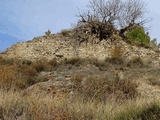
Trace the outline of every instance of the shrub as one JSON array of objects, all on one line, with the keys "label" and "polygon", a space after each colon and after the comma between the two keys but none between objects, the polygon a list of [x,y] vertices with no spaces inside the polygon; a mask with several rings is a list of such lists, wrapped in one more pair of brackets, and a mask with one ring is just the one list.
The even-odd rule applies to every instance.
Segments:
[{"label": "shrub", "polygon": [[67,30],[62,30],[61,33],[63,36],[68,36],[69,35],[69,31]]},{"label": "shrub", "polygon": [[112,57],[114,58],[106,58],[105,61],[110,63],[113,64],[124,64],[124,59],[122,58],[116,58]]},{"label": "shrub", "polygon": [[7,87],[5,88],[9,89],[13,83],[14,82],[16,82],[17,78],[15,68],[16,70],[16,66],[12,65],[1,65],[0,68],[0,81],[1,87]]},{"label": "shrub", "polygon": [[40,59],[42,60],[39,60],[33,63],[33,65],[32,65],[34,69],[38,72],[40,72],[46,70],[48,66],[47,67],[47,63],[45,59],[44,60]]},{"label": "shrub", "polygon": [[117,46],[116,44],[115,46],[111,51],[111,58],[106,58],[105,61],[113,64],[123,64],[124,63],[124,59],[122,58],[123,50],[122,48]]},{"label": "shrub", "polygon": [[48,61],[48,65],[50,66],[51,70],[54,68],[56,68],[58,65],[58,63],[56,59],[55,58],[53,59]]},{"label": "shrub", "polygon": [[118,58],[122,57],[123,51],[123,49],[122,48],[117,46],[116,44],[113,50],[112,48],[111,54],[112,58]]},{"label": "shrub", "polygon": [[12,58],[6,58],[0,57],[0,64],[3,65],[13,65],[13,64],[16,60]]},{"label": "shrub", "polygon": [[106,101],[106,99],[112,96],[114,96],[116,100],[127,99],[131,99],[137,97],[138,93],[136,89],[137,85],[131,81],[129,80],[121,80],[117,79],[113,80],[109,80],[106,78],[97,77],[91,76],[92,77],[88,77],[84,82],[83,80],[83,84],[81,83],[82,79],[82,78],[75,80],[76,82],[77,80],[79,81],[76,89],[85,96],[86,99],[88,100],[93,99],[91,100]]},{"label": "shrub", "polygon": [[145,65],[143,61],[140,57],[136,57],[132,59],[127,63],[128,68],[129,67],[144,67]]},{"label": "shrub", "polygon": [[28,60],[22,60],[22,65],[31,65],[32,63],[32,61]]},{"label": "shrub", "polygon": [[82,61],[82,59],[80,58],[69,58],[71,59],[66,59],[65,63],[66,61],[66,64],[76,65],[81,63]]},{"label": "shrub", "polygon": [[133,44],[134,43],[138,45],[145,46],[150,46],[150,36],[149,38],[148,34],[146,34],[143,27],[139,26],[135,27],[126,33],[126,38],[130,40],[130,42],[131,40]]},{"label": "shrub", "polygon": [[104,61],[99,61],[98,59],[94,58],[90,59],[87,59],[89,64],[95,65],[95,66],[99,68],[100,71],[105,70],[106,70],[106,67],[108,67],[108,63],[103,60]]},{"label": "shrub", "polygon": [[51,35],[51,31],[49,30],[46,32],[44,33],[48,36]]},{"label": "shrub", "polygon": [[10,89],[13,87],[15,87],[15,86],[19,88],[24,88],[27,82],[25,79],[23,79],[21,74],[20,73],[19,75],[20,71],[18,71],[18,66],[16,65],[3,65],[1,66],[0,67],[0,74],[1,72],[0,77],[0,86],[1,88]]},{"label": "shrub", "polygon": [[82,84],[82,77],[84,77],[80,74],[76,74],[71,77],[71,81],[73,82],[76,89],[77,90],[79,91],[81,89],[82,85],[81,82]]}]

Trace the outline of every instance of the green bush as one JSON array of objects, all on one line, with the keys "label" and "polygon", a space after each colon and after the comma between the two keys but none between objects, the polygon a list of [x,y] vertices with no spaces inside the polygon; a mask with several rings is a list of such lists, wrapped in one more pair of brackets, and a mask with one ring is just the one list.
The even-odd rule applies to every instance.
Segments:
[{"label": "green bush", "polygon": [[150,36],[149,38],[148,34],[146,34],[143,27],[139,26],[135,27],[126,33],[126,35],[125,35],[127,39],[129,39],[132,43],[143,46],[150,46]]}]

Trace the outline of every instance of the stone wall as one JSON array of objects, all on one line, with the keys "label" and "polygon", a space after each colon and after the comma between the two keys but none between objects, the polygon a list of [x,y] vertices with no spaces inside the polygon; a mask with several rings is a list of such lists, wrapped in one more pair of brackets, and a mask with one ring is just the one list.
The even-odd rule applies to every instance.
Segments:
[{"label": "stone wall", "polygon": [[42,58],[52,59],[53,58],[61,59],[66,58],[80,57],[83,58],[96,58],[100,60],[104,60],[107,57],[112,57],[115,47],[118,47],[122,52],[122,57],[126,59],[127,60],[137,57],[141,57],[144,61],[150,61],[153,66],[159,67],[160,65],[160,54],[151,49],[147,49],[142,47],[133,46],[128,44],[119,38],[118,39],[117,37],[115,42],[111,42],[111,40],[104,40],[99,43],[100,44],[96,44],[93,42],[97,40],[92,38],[92,42],[87,42],[89,43],[84,42],[79,45],[78,40],[75,39],[69,36],[64,36],[61,34],[54,34],[56,35],[45,36],[34,38],[33,40],[21,43],[18,43],[12,46],[6,50],[3,54],[4,57],[14,58],[27,59],[34,60]]}]

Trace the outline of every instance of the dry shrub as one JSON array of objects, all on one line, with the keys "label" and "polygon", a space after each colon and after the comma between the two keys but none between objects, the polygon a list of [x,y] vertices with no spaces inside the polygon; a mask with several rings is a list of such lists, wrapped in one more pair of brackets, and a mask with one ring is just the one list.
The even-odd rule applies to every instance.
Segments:
[{"label": "dry shrub", "polygon": [[91,76],[92,77],[88,77],[83,84],[84,85],[80,84],[79,86],[79,81],[81,81],[82,80],[78,78],[78,86],[77,90],[85,96],[87,100],[93,99],[91,100],[105,101],[110,97],[115,96],[113,97],[117,100],[129,99],[136,98],[138,95],[138,93],[136,89],[137,87],[136,83],[133,82],[129,80],[121,80],[117,79],[113,80],[109,80],[106,78],[97,77]]},{"label": "dry shrub", "polygon": [[71,58],[66,60],[66,64],[77,65],[81,63],[82,63],[83,60],[80,58]]},{"label": "dry shrub", "polygon": [[18,66],[16,65],[3,65],[1,66],[0,67],[0,84],[1,88],[10,89],[14,86],[18,87],[19,88],[24,87],[26,85],[26,81],[22,79],[23,78],[19,75],[18,70]]},{"label": "dry shrub", "polygon": [[117,57],[113,57],[111,58],[106,58],[105,61],[112,64],[120,64],[118,65],[124,64],[124,59],[120,57],[118,58],[119,57],[115,58]]},{"label": "dry shrub", "polygon": [[119,48],[117,45],[111,50],[111,58],[106,58],[106,60],[104,61],[114,64],[123,64],[124,63],[124,59],[122,58],[123,50],[120,46]]},{"label": "dry shrub", "polygon": [[58,64],[56,59],[55,58],[53,59],[48,61],[48,64],[52,67],[56,67]]},{"label": "dry shrub", "polygon": [[74,84],[76,89],[78,90],[83,86],[81,85],[83,76],[80,74],[76,74],[72,76],[71,79],[71,80]]},{"label": "dry shrub", "polygon": [[14,65],[1,65],[0,68],[0,79],[1,87],[3,87],[10,88],[14,81],[15,82],[17,79],[16,72],[15,68],[17,67]]},{"label": "dry shrub", "polygon": [[1,57],[0,58],[0,64],[3,65],[13,65],[16,60],[17,59],[10,58],[6,58],[8,59]]},{"label": "dry shrub", "polygon": [[37,61],[32,64],[34,65],[32,65],[34,69],[38,72],[44,71],[47,70],[48,66],[47,62],[46,61],[48,60],[44,59],[40,59],[42,60],[37,60]]},{"label": "dry shrub", "polygon": [[36,69],[31,66],[27,66],[23,68],[22,68],[20,73],[22,74],[21,78],[22,76],[22,80],[26,81],[25,87],[26,86],[27,87],[36,83],[37,82],[36,79],[37,73]]},{"label": "dry shrub", "polygon": [[99,68],[100,71],[105,70],[106,70],[106,69],[108,66],[109,65],[108,62],[104,61],[101,61],[97,59],[93,58],[91,59],[89,59],[87,60],[89,64],[92,64]]},{"label": "dry shrub", "polygon": [[68,36],[69,35],[69,31],[67,30],[62,30],[61,33],[63,36]]},{"label": "dry shrub", "polygon": [[115,47],[112,49],[111,54],[112,58],[118,58],[122,57],[123,51],[123,49],[122,48],[117,46],[116,44]]},{"label": "dry shrub", "polygon": [[140,57],[136,57],[132,59],[127,63],[128,68],[129,67],[144,67],[145,65],[143,61]]},{"label": "dry shrub", "polygon": [[1,62],[0,71],[0,78],[1,86],[5,87],[5,85],[8,90],[9,88],[10,90],[11,86],[15,86],[19,88],[25,88],[38,82],[39,82],[37,78],[39,72],[48,70],[52,70],[53,67],[57,66],[57,61],[54,59],[48,62],[47,60],[43,59],[38,60],[34,62],[27,60],[9,59],[0,58],[0,64]]},{"label": "dry shrub", "polygon": [[26,65],[27,66],[32,64],[32,61],[28,60],[22,60],[21,64],[22,62],[22,65]]}]

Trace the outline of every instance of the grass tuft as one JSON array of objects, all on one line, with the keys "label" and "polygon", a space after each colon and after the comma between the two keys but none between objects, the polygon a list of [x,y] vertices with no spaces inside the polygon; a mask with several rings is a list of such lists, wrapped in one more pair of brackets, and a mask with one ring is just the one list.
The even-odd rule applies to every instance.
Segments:
[{"label": "grass tuft", "polygon": [[160,118],[160,104],[155,102],[150,104],[149,104],[141,106],[142,107],[136,107],[136,110],[135,108],[131,108],[128,110],[124,112],[122,112],[114,118],[116,119],[114,120],[159,120]]}]

